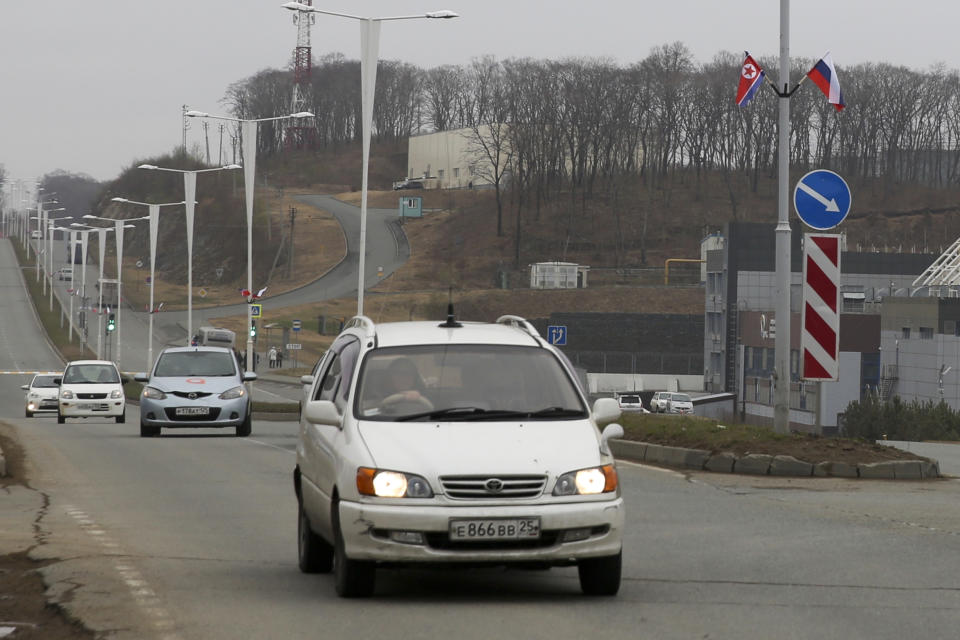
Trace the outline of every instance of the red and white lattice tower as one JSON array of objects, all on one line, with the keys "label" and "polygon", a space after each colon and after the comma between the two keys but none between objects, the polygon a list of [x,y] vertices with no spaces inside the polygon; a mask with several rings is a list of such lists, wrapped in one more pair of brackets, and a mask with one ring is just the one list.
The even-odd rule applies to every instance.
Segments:
[{"label": "red and white lattice tower", "polygon": [[838,369],[840,293],[840,234],[806,234],[804,238],[802,327],[801,336],[801,360],[803,368],[802,376],[804,380],[834,381],[838,379]]},{"label": "red and white lattice tower", "polygon": [[[312,55],[310,29],[315,20],[315,13],[294,9],[293,20],[297,27],[297,43],[294,51],[293,60],[294,78],[290,113],[297,113],[310,110],[307,106],[307,98],[311,92]],[[304,149],[310,149],[315,148],[315,128],[309,125],[309,120],[294,119],[285,131],[285,143],[287,148]],[[312,0],[300,0],[301,5],[312,6]]]}]

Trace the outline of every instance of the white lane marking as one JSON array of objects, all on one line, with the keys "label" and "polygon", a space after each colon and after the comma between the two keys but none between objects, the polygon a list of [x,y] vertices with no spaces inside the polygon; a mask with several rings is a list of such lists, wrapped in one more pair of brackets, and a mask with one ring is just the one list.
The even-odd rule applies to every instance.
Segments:
[{"label": "white lane marking", "polygon": [[[114,562],[114,568],[126,585],[133,600],[144,614],[150,618],[151,624],[155,630],[165,633],[163,640],[183,640],[178,634],[169,632],[176,626],[172,617],[165,609],[161,600],[152,589],[137,569],[121,561]],[[111,555],[120,555],[120,545],[109,537],[105,529],[99,527],[91,517],[83,511],[74,507],[67,505],[64,510],[76,521],[78,525],[104,547]]]},{"label": "white lane marking", "polygon": [[280,395],[276,393],[268,391],[260,387],[256,387],[255,389],[257,393],[266,394],[283,400],[286,402],[294,402],[296,401],[285,396]]},{"label": "white lane marking", "polygon": [[679,478],[686,478],[685,474],[673,470],[637,462],[617,459],[617,465],[633,466],[647,470],[656,471],[670,475],[673,475]]},{"label": "white lane marking", "polygon": [[251,438],[245,438],[240,441],[252,444],[254,444],[271,448],[295,455],[295,451],[291,451],[285,448],[265,442],[261,441]]}]

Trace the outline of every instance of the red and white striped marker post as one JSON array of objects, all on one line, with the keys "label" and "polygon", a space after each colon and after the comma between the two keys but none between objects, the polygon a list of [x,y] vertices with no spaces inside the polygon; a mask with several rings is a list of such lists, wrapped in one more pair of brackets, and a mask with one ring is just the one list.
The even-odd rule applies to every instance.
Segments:
[{"label": "red and white striped marker post", "polygon": [[802,379],[810,381],[836,381],[838,377],[838,368],[840,293],[840,234],[806,234],[804,244],[803,275],[803,295],[801,345]]}]

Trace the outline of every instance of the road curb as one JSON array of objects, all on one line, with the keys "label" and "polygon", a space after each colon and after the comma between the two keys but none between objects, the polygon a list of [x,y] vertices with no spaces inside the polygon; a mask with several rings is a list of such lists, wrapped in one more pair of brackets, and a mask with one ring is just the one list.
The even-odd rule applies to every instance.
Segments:
[{"label": "road curb", "polygon": [[748,475],[769,475],[783,477],[830,477],[901,480],[922,480],[940,478],[939,461],[930,459],[916,460],[896,460],[853,465],[836,461],[808,462],[784,455],[748,454],[740,456],[730,452],[713,453],[707,450],[681,448],[636,441],[617,439],[610,441],[610,449],[617,458],[676,468]]}]

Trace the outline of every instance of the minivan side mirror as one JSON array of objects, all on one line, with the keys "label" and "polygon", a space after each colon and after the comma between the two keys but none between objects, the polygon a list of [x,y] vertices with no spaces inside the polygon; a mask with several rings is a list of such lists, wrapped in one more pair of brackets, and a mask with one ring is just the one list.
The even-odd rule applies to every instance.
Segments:
[{"label": "minivan side mirror", "polygon": [[600,398],[595,401],[592,412],[592,417],[596,424],[599,426],[612,422],[620,417],[621,411],[618,401],[612,398]]},{"label": "minivan side mirror", "polygon": [[58,386],[62,385],[62,377],[58,377],[53,379],[54,384],[58,385]]},{"label": "minivan side mirror", "polygon": [[27,390],[31,387],[29,385],[25,384],[26,385],[21,385],[21,389],[23,390]]},{"label": "minivan side mirror", "polygon": [[144,372],[139,372],[134,375],[133,379],[134,381],[144,383],[149,382],[149,374]]},{"label": "minivan side mirror", "polygon": [[308,401],[303,411],[303,416],[311,423],[334,426],[340,426],[342,419],[340,414],[336,406],[332,401],[326,400]]}]

